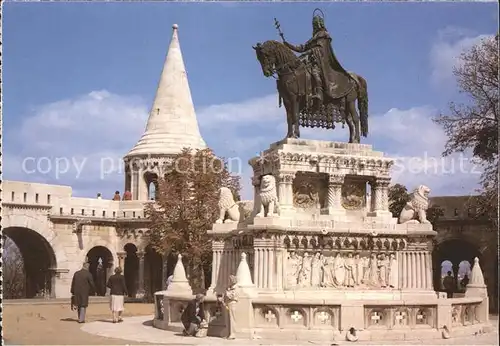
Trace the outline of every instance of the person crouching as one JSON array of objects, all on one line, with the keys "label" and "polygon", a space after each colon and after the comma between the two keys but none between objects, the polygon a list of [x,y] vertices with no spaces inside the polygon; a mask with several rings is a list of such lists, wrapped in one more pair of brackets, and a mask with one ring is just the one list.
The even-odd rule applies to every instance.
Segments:
[{"label": "person crouching", "polygon": [[122,313],[124,310],[124,296],[128,295],[127,289],[124,277],[121,273],[122,273],[122,268],[118,267],[114,269],[115,274],[108,279],[107,286],[110,290],[110,308],[112,312],[113,323],[122,322]]},{"label": "person crouching", "polygon": [[183,334],[186,336],[196,336],[200,328],[201,324],[205,322],[204,295],[202,294],[197,294],[193,300],[189,302],[182,314],[181,319],[184,329]]}]

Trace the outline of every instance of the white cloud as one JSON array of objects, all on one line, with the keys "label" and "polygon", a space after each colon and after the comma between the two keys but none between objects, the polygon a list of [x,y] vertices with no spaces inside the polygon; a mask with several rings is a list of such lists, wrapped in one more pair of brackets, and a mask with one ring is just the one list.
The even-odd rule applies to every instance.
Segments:
[{"label": "white cloud", "polygon": [[430,52],[431,74],[431,81],[437,88],[444,87],[448,88],[454,85],[455,81],[453,74],[453,67],[459,63],[459,58],[462,53],[472,47],[483,39],[492,36],[484,34],[478,35],[470,30],[454,27],[448,27],[438,32],[438,39],[434,42]]},{"label": "white cloud", "polygon": [[[97,91],[74,99],[57,102],[38,107],[25,117],[19,127],[5,130],[4,178],[74,186],[75,195],[92,197],[99,191],[110,198],[114,191],[123,189],[123,176],[118,169],[122,158],[140,137],[145,127],[148,107],[140,98],[120,96],[104,91]],[[422,106],[406,110],[392,109],[381,115],[370,115],[369,123],[370,131],[369,138],[361,139],[363,143],[372,144],[375,150],[384,151],[389,156],[399,158],[393,173],[393,181],[402,183],[411,189],[420,184],[424,183],[433,189],[433,195],[470,194],[476,186],[479,176],[468,159],[456,156],[442,160],[441,155],[446,138],[443,132],[430,118],[437,113],[432,107]],[[272,143],[283,138],[286,131],[284,108],[278,108],[277,95],[269,95],[264,97],[233,104],[215,105],[197,111],[202,133],[207,143],[217,154],[239,160],[239,167],[233,167],[233,171],[241,174],[244,187],[242,195],[246,198],[252,198],[253,194],[249,179],[252,174],[247,161]],[[338,126],[336,130],[301,129],[303,138],[343,141],[348,140],[348,129]],[[52,171],[46,174],[22,172],[22,160],[29,156],[52,164]],[[114,171],[103,178],[101,169],[103,161],[108,169],[113,165]],[[63,172],[56,176],[55,165],[58,161]],[[78,166],[83,164],[83,169],[79,173]]]}]

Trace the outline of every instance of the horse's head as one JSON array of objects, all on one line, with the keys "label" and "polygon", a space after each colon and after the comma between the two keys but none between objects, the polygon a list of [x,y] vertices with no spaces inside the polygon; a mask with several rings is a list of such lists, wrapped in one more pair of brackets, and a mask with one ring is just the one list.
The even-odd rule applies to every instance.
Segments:
[{"label": "horse's head", "polygon": [[262,44],[258,42],[253,48],[256,52],[257,58],[260,62],[263,73],[265,77],[269,77],[273,75],[275,63],[276,63],[275,59],[275,54],[270,54],[273,52],[270,48],[269,41],[267,41]]}]

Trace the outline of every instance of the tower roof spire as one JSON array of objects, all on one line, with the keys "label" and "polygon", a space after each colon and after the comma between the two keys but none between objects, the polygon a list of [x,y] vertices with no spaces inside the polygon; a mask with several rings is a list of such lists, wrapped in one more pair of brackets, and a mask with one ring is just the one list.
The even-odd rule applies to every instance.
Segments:
[{"label": "tower roof spire", "polygon": [[183,147],[189,147],[195,149],[201,149],[206,147],[205,142],[201,136],[192,99],[186,71],[180,47],[178,36],[178,25],[174,23],[171,40],[153,103],[146,126],[145,132],[126,157],[148,155],[173,155],[179,153]]}]

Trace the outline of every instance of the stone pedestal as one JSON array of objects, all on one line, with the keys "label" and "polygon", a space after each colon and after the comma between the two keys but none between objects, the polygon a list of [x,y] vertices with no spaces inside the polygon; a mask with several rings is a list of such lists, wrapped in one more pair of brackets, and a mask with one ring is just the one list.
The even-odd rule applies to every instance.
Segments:
[{"label": "stone pedestal", "polygon": [[[349,340],[424,339],[441,338],[444,327],[447,334],[483,332],[486,322],[487,300],[481,277],[476,274],[474,286],[470,282],[469,298],[441,299],[432,288],[432,262],[433,238],[437,235],[430,224],[416,222],[401,224],[390,214],[388,201],[389,173],[393,160],[374,150],[368,145],[287,139],[273,144],[260,157],[249,160],[254,172],[253,182],[255,189],[254,210],[251,216],[239,224],[216,224],[208,232],[212,237],[213,262],[211,287],[206,299],[207,310],[217,313],[216,293],[224,294],[228,287],[230,275],[237,275],[240,295],[237,302],[236,324],[238,337],[248,338],[255,337],[316,341]],[[186,300],[186,295],[180,291],[174,294],[168,291],[166,302],[171,308],[167,318],[169,328],[176,323],[172,315]],[[257,215],[268,201],[279,201],[279,212],[271,216]],[[217,317],[209,328],[209,334],[220,335],[225,324]],[[371,187],[370,199],[367,190],[368,183]]]}]

